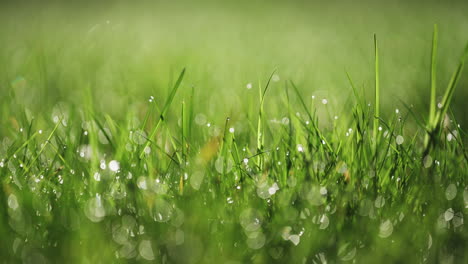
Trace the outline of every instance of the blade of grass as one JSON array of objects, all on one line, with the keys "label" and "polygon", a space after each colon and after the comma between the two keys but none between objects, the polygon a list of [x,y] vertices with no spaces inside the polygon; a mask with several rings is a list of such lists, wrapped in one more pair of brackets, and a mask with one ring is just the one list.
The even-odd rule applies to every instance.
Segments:
[{"label": "blade of grass", "polygon": [[[257,152],[260,153],[263,151],[264,141],[263,114],[263,107],[265,95],[270,85],[272,78],[276,71],[276,68],[271,74],[264,89],[262,94],[261,86],[259,87],[260,97],[260,105],[258,114],[257,131]],[[263,156],[260,155],[258,157],[258,165],[261,171],[263,168],[262,160]]]},{"label": "blade of grass", "polygon": [[[431,127],[433,123],[436,113],[436,62],[437,54],[438,32],[438,28],[436,23],[434,26],[432,44],[431,67],[431,89],[430,102],[429,117],[427,125],[427,128],[430,132],[433,128]],[[430,136],[427,132],[424,141],[424,146],[427,146],[429,144]]]},{"label": "blade of grass", "polygon": [[149,140],[145,145],[142,150],[139,156],[141,160],[145,153],[145,149],[150,145],[152,140],[156,133],[162,121],[164,121],[165,116],[173,100],[178,89],[179,88],[185,74],[185,67],[180,74],[170,93],[168,98],[167,99],[160,115],[159,121],[153,129],[151,133],[150,132]]},{"label": "blade of grass", "polygon": [[373,131],[373,139],[374,151],[376,154],[377,148],[377,136],[379,123],[380,111],[380,93],[379,72],[379,63],[378,50],[378,46],[376,34],[374,34],[374,38],[375,60],[375,101],[374,110]]}]

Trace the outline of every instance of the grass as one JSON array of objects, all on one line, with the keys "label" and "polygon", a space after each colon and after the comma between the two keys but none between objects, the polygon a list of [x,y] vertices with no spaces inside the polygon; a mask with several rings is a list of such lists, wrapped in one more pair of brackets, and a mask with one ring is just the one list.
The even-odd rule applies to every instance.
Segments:
[{"label": "grass", "polygon": [[[182,9],[162,6],[157,21],[178,33],[176,47],[184,55],[170,54],[171,35],[143,18],[119,16],[120,8],[110,11],[125,24],[101,23],[85,34],[80,27],[94,18],[87,17],[75,25],[55,26],[54,18],[64,18],[48,10],[51,17],[39,19],[39,25],[59,36],[34,30],[14,33],[8,14],[1,18],[7,26],[0,30],[1,45],[0,100],[0,238],[0,263],[47,263],[51,262],[92,263],[160,262],[167,263],[327,263],[344,262],[367,263],[465,263],[468,234],[464,221],[468,206],[466,130],[463,101],[466,97],[467,75],[463,70],[468,48],[458,58],[450,52],[462,51],[460,44],[448,36],[460,36],[466,17],[455,9],[436,9],[448,21],[433,29],[432,46],[410,36],[427,34],[424,25],[408,35],[398,31],[393,39],[388,37],[384,22],[363,24],[364,32],[354,29],[358,40],[351,45],[355,52],[343,52],[341,43],[335,52],[316,57],[326,71],[296,61],[312,61],[313,50],[327,50],[331,37],[323,31],[318,36],[328,36],[323,46],[307,31],[314,24],[304,20],[310,15],[292,7],[252,5],[248,11],[199,11],[216,17],[217,12],[238,20],[234,25],[222,18],[217,25]],[[284,39],[264,29],[273,14],[285,18]],[[352,8],[342,8],[343,19],[359,24]],[[167,24],[163,23],[175,9],[188,17]],[[246,42],[232,43],[229,34],[248,35]],[[212,32],[196,36],[197,25],[211,26]],[[446,81],[448,85],[442,97],[438,97],[437,86]],[[390,5],[385,12],[395,15],[405,11]],[[320,11],[316,22],[327,21],[327,11]],[[332,56],[340,56],[346,67],[340,68],[337,58],[327,66]],[[298,41],[312,44],[309,51],[296,46]],[[418,21],[433,20],[416,11]],[[403,67],[413,59],[416,71]],[[348,32],[337,21],[331,28]],[[375,33],[372,46],[373,28],[379,28],[379,44]],[[70,37],[66,32],[71,28],[80,37]],[[392,20],[392,30],[405,23]],[[337,86],[326,91],[316,88],[324,85]],[[141,36],[153,30],[157,37]],[[453,61],[460,61],[452,74]],[[370,12],[365,18],[373,19],[375,12]],[[259,20],[252,24],[251,13]],[[351,34],[335,38],[351,39]],[[240,30],[237,24],[250,26]]]}]

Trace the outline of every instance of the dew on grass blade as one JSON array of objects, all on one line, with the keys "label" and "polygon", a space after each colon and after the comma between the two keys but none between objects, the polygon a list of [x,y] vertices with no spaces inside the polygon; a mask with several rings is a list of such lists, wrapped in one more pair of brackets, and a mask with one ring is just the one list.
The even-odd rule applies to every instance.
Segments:
[{"label": "dew on grass blade", "polygon": [[300,236],[295,234],[294,235],[290,235],[288,239],[296,246],[300,243]]},{"label": "dew on grass blade", "polygon": [[274,82],[276,82],[280,81],[280,78],[278,74],[273,74],[272,78],[270,79]]},{"label": "dew on grass blade", "polygon": [[14,210],[18,209],[19,205],[17,198],[14,194],[10,194],[8,197],[8,206],[13,210]]},{"label": "dew on grass blade", "polygon": [[444,218],[446,222],[447,222],[453,219],[454,215],[454,210],[451,208],[450,208],[446,210],[444,214]]},{"label": "dew on grass blade", "polygon": [[154,260],[155,258],[152,247],[151,241],[147,240],[142,240],[139,245],[138,250],[141,257],[146,260]]},{"label": "dew on grass blade", "polygon": [[98,222],[102,221],[106,214],[105,208],[104,208],[102,199],[100,194],[96,194],[96,196],[90,199],[86,202],[84,212],[85,210],[85,214],[88,218],[90,220],[93,222]]},{"label": "dew on grass blade", "polygon": [[349,261],[353,260],[356,254],[356,247],[353,247],[350,243],[346,243],[338,248],[338,257],[343,261]]},{"label": "dew on grass blade", "polygon": [[443,229],[448,228],[449,224],[450,223],[445,220],[445,212],[441,214],[440,214],[438,218],[437,219],[437,223],[436,221],[437,226],[439,229]]},{"label": "dew on grass blade", "polygon": [[126,244],[129,238],[129,234],[125,227],[122,226],[118,224],[112,226],[112,237],[115,242],[122,245]]},{"label": "dew on grass blade", "polygon": [[252,232],[248,233],[247,244],[249,248],[254,249],[258,249],[262,248],[265,244],[266,239],[264,234],[260,231],[254,231],[256,232]]},{"label": "dew on grass blade", "polygon": [[276,182],[270,187],[269,187],[268,191],[270,195],[274,195],[276,192],[277,191],[279,190],[278,184]]},{"label": "dew on grass blade", "polygon": [[451,183],[452,184],[449,184],[445,191],[445,195],[447,200],[453,200],[456,196],[457,192],[457,188],[455,184]]},{"label": "dew on grass blade", "polygon": [[320,221],[320,225],[319,228],[322,229],[326,229],[329,225],[329,219],[327,215],[325,214],[323,214],[320,218],[319,223]]},{"label": "dew on grass blade", "polygon": [[385,204],[385,198],[383,196],[379,195],[376,199],[374,203],[375,207],[378,208],[382,208]]},{"label": "dew on grass blade", "polygon": [[240,215],[239,220],[241,225],[246,231],[251,232],[258,230],[261,226],[263,217],[256,210],[252,208],[248,208],[243,211]]},{"label": "dew on grass blade", "polygon": [[136,247],[136,243],[132,242],[129,241],[120,247],[120,249],[116,252],[118,253],[118,257],[121,258],[131,259],[136,257],[137,253]]},{"label": "dew on grass blade", "polygon": [[289,238],[291,234],[290,234],[292,230],[293,229],[289,226],[284,226],[286,227],[283,227],[281,231],[281,235],[284,240],[289,240]]},{"label": "dew on grass blade", "polygon": [[432,166],[433,160],[431,156],[430,155],[426,155],[423,160],[423,164],[425,168],[428,168]]},{"label": "dew on grass blade", "polygon": [[215,168],[218,173],[228,173],[231,171],[233,164],[232,160],[228,158],[224,159],[221,155],[216,161],[215,164]]},{"label": "dew on grass blade", "polygon": [[432,246],[432,242],[433,243],[431,234],[428,234],[428,238],[427,247],[428,251]]},{"label": "dew on grass blade", "polygon": [[147,135],[145,131],[141,130],[137,130],[132,133],[131,132],[131,137],[132,141],[136,144],[141,145],[145,144],[147,141]]},{"label": "dew on grass blade", "polygon": [[137,184],[138,188],[143,190],[147,190],[148,187],[147,178],[143,176],[139,176],[137,180]]},{"label": "dew on grass blade", "polygon": [[101,180],[101,176],[99,172],[95,172],[93,176],[96,181],[100,181]]},{"label": "dew on grass blade", "polygon": [[154,220],[158,222],[166,222],[170,220],[173,214],[173,208],[171,204],[164,199],[162,198],[156,198],[153,205],[152,204],[152,209],[151,213]]},{"label": "dew on grass blade", "polygon": [[464,221],[463,218],[463,214],[462,212],[458,212],[454,214],[452,221],[454,227],[456,228],[462,225],[463,225]]},{"label": "dew on grass blade", "polygon": [[152,182],[151,188],[152,190],[153,191],[158,194],[166,194],[169,188],[167,185],[158,178]]},{"label": "dew on grass blade", "polygon": [[404,140],[403,136],[399,135],[396,137],[396,143],[399,145],[403,144]]},{"label": "dew on grass blade", "polygon": [[120,168],[120,164],[119,162],[115,160],[111,160],[108,165],[110,170],[114,172],[117,172]]},{"label": "dew on grass blade", "polygon": [[200,189],[201,185],[203,182],[204,177],[204,173],[200,171],[196,171],[191,176],[189,180],[190,185],[193,189],[198,190]]},{"label": "dew on grass blade", "polygon": [[303,147],[301,144],[298,144],[297,147],[298,152],[304,152],[304,148]]},{"label": "dew on grass blade", "polygon": [[390,236],[393,232],[393,226],[392,222],[388,219],[380,224],[379,231],[379,236],[382,238],[386,238]]},{"label": "dew on grass blade", "polygon": [[326,187],[323,186],[319,188],[321,189],[319,190],[320,194],[324,196],[327,195],[328,191]]},{"label": "dew on grass blade", "polygon": [[105,170],[107,167],[105,160],[101,160],[100,163],[100,168],[103,170]]}]

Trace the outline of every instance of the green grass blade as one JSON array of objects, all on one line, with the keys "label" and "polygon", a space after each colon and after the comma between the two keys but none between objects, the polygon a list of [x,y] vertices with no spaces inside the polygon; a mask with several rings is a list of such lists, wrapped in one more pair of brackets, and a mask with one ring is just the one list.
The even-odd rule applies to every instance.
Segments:
[{"label": "green grass blade", "polygon": [[437,56],[438,34],[438,29],[437,25],[434,25],[433,38],[432,45],[431,66],[431,89],[430,106],[429,119],[429,123],[433,122],[434,117],[435,119],[436,107],[436,60]]},{"label": "green grass blade", "polygon": [[379,72],[379,63],[378,50],[378,46],[376,34],[374,34],[374,38],[375,60],[375,104],[374,109],[373,132],[373,139],[374,149],[376,152],[377,148],[377,136],[379,123],[380,111],[380,93]]},{"label": "green grass blade", "polygon": [[161,112],[159,121],[153,129],[148,138],[149,140],[145,145],[140,154],[141,159],[144,155],[146,147],[148,147],[153,139],[162,121],[164,121],[165,116],[168,109],[172,103],[176,93],[182,81],[185,74],[185,67],[180,74],[176,82],[173,87],[169,96],[166,101],[164,106]]}]

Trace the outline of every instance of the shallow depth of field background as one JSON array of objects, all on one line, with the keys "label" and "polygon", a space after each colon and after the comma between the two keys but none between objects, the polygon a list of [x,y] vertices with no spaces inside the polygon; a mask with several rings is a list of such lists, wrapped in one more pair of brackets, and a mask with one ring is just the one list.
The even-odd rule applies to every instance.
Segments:
[{"label": "shallow depth of field background", "polygon": [[[4,117],[15,113],[14,105],[23,106],[38,114],[45,113],[58,103],[82,105],[83,91],[90,87],[92,91],[95,107],[118,119],[129,106],[153,95],[159,103],[163,102],[169,86],[183,67],[187,67],[187,75],[179,99],[187,98],[191,87],[195,87],[196,112],[201,112],[221,123],[226,116],[242,116],[250,98],[257,102],[259,80],[264,84],[270,73],[276,68],[280,80],[270,92],[265,106],[268,118],[283,114],[280,105],[286,81],[293,80],[308,99],[312,95],[328,99],[331,116],[349,110],[349,104],[345,104],[352,93],[346,78],[346,70],[371,100],[373,88],[373,33],[377,34],[381,52],[381,76],[383,115],[389,115],[397,108],[403,108],[399,100],[412,105],[425,117],[429,104],[429,70],[432,24],[437,23],[440,29],[438,79],[440,96],[457,64],[467,38],[468,17],[466,13],[468,4],[455,1],[412,3],[405,1],[384,1],[355,3],[351,1],[259,1],[203,2],[147,3],[137,4],[119,2],[68,4],[20,4],[16,3],[4,4],[0,9],[0,68],[1,110]],[[467,78],[464,74],[454,97],[453,108],[460,124],[468,124],[464,103],[468,95]],[[247,90],[246,83],[252,83],[255,89]]]}]

